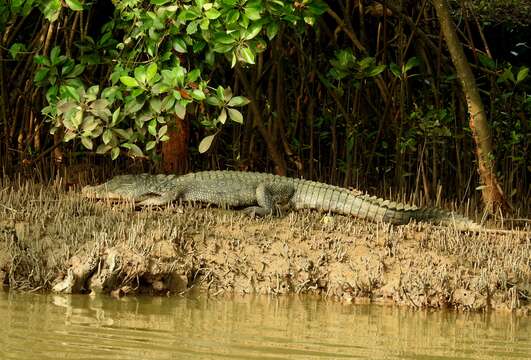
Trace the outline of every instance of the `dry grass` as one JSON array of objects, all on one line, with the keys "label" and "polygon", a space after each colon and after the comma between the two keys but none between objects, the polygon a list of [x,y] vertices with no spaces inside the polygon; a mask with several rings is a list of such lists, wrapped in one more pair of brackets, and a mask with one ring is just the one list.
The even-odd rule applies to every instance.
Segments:
[{"label": "dry grass", "polygon": [[430,307],[445,307],[469,309],[518,309],[522,312],[529,312],[531,291],[531,241],[528,235],[520,233],[497,234],[487,233],[472,234],[417,224],[396,227],[385,224],[374,224],[338,216],[333,217],[313,212],[292,212],[281,218],[251,219],[236,211],[181,206],[136,210],[129,204],[95,203],[82,198],[75,192],[62,190],[61,184],[42,186],[20,181],[15,183],[4,181],[0,188],[0,280],[10,287],[29,291],[53,289],[64,292],[82,292],[99,291],[116,295],[145,292],[154,294],[183,293],[195,289],[205,290],[212,294],[237,293],[311,293],[347,301],[391,302],[419,308]]}]

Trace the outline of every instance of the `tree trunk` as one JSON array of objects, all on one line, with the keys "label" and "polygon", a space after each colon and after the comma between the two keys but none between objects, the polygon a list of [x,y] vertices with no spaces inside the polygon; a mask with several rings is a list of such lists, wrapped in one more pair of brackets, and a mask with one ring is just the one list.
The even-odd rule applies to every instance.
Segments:
[{"label": "tree trunk", "polygon": [[466,98],[470,120],[469,123],[476,146],[476,154],[478,162],[478,169],[483,187],[482,188],[482,194],[484,203],[488,211],[494,212],[500,209],[507,210],[508,206],[501,188],[500,183],[495,173],[493,154],[492,138],[485,111],[474,76],[456,32],[455,25],[451,18],[447,0],[432,0],[435,7],[442,31],[459,78]]},{"label": "tree trunk", "polygon": [[176,123],[169,125],[167,135],[171,138],[162,144],[162,168],[164,173],[171,174],[180,174],[184,173],[188,170],[187,167],[188,143],[189,131],[188,124],[185,120],[175,116],[175,122]]}]

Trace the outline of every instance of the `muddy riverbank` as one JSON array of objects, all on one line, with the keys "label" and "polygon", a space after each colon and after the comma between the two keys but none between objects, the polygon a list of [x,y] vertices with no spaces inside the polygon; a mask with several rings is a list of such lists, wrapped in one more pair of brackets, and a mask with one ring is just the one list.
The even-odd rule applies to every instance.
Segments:
[{"label": "muddy riverbank", "polygon": [[145,293],[156,295],[182,294],[198,290],[217,296],[236,293],[279,294],[295,293],[313,294],[346,302],[392,303],[418,308],[448,308],[482,310],[512,310],[524,314],[530,314],[531,278],[531,241],[528,234],[463,233],[427,225],[390,226],[312,212],[292,212],[281,218],[252,219],[239,212],[214,208],[182,206],[136,210],[130,205],[87,201],[74,192],[61,190],[60,186],[4,183],[0,188],[0,281],[5,287],[31,291],[53,291],[63,293],[108,293],[117,296]]}]

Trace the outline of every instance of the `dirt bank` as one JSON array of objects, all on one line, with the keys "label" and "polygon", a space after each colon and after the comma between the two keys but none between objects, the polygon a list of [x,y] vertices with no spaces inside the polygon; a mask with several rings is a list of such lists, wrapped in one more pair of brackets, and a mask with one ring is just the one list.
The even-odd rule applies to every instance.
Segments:
[{"label": "dirt bank", "polygon": [[231,293],[285,294],[290,292],[316,294],[344,301],[366,301],[401,304],[420,308],[507,309],[529,314],[531,290],[531,241],[528,235],[515,233],[499,235],[489,233],[471,234],[425,225],[392,226],[368,223],[340,216],[330,216],[312,212],[292,212],[281,218],[251,219],[239,212],[220,209],[176,206],[167,208],[136,210],[129,205],[87,201],[73,192],[64,192],[59,186],[45,187],[30,184],[18,185],[6,183],[0,188],[0,282],[7,287],[28,290],[49,290],[66,293],[104,292],[117,296],[140,293],[162,294],[183,293],[197,289],[216,295]]}]

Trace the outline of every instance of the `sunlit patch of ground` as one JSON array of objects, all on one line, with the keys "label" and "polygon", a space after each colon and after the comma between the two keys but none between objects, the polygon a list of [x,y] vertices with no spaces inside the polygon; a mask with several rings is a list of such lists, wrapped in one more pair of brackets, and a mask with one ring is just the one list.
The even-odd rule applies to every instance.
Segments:
[{"label": "sunlit patch of ground", "polygon": [[277,294],[296,293],[314,294],[347,302],[368,302],[400,304],[418,308],[504,309],[530,313],[531,241],[529,234],[518,232],[503,234],[458,232],[451,229],[417,224],[393,226],[306,211],[292,212],[281,218],[252,219],[237,211],[189,206],[135,209],[131,205],[88,201],[75,192],[65,192],[57,186],[6,183],[0,189],[0,282],[8,287],[31,291],[46,290],[67,293],[109,293],[115,296],[140,293],[161,294],[181,294],[196,290],[206,291],[212,295],[239,293]]}]

